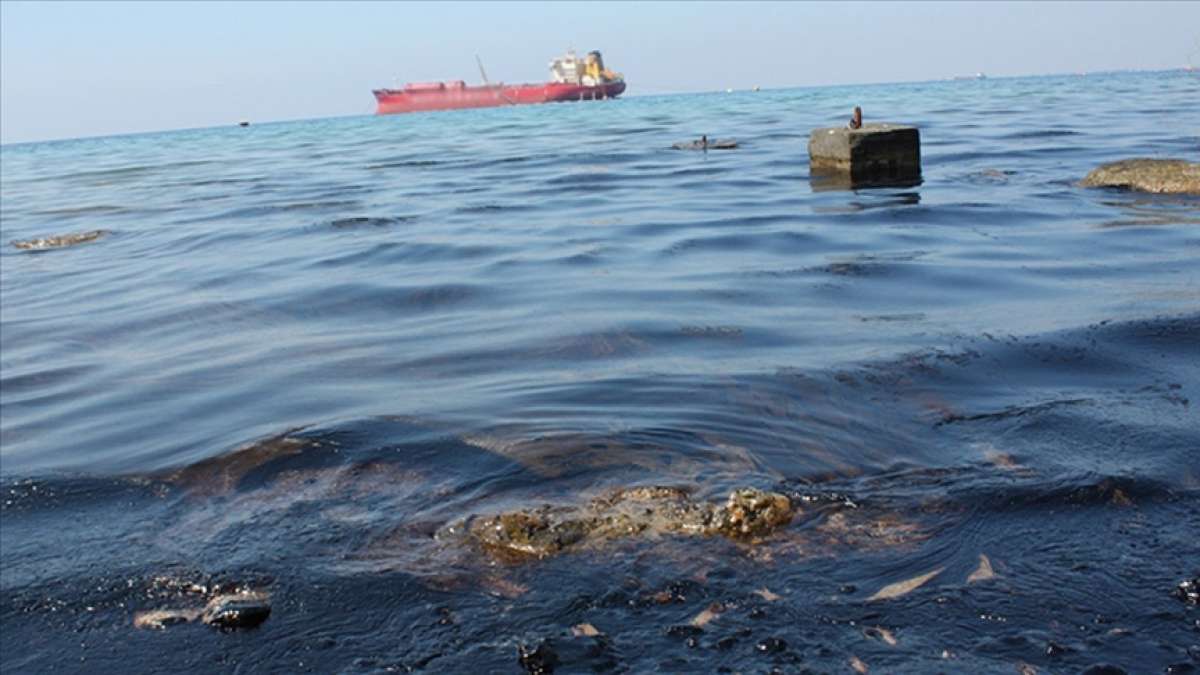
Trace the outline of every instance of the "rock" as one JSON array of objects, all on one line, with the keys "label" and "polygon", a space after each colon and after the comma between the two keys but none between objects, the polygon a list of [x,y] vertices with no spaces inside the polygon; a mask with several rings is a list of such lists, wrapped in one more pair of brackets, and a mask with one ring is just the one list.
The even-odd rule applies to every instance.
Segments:
[{"label": "rock", "polygon": [[484,519],[472,525],[471,531],[484,546],[497,552],[506,552],[522,556],[541,558],[558,553],[586,537],[587,521],[574,519],[556,519],[552,510],[545,508],[539,511],[506,513]]},{"label": "rock", "polygon": [[248,592],[220,595],[213,597],[206,606],[201,617],[205,624],[222,628],[249,628],[259,625],[269,617],[271,610],[268,597],[264,592]]},{"label": "rock", "polygon": [[20,250],[41,251],[62,248],[92,241],[111,233],[106,230],[94,230],[86,232],[59,235],[22,241],[13,241],[12,245]]},{"label": "rock", "polygon": [[1158,159],[1136,158],[1104,164],[1090,172],[1079,184],[1084,187],[1112,187],[1151,193],[1200,195],[1200,164],[1176,159]]},{"label": "rock", "polygon": [[536,648],[530,649],[523,645],[518,646],[519,663],[530,675],[547,675],[554,672],[555,668],[559,665],[559,658],[552,646],[547,642],[542,642]]},{"label": "rock", "polygon": [[719,517],[715,526],[716,530],[728,537],[739,538],[752,538],[765,536],[791,521],[793,513],[790,501],[786,496],[776,493],[769,493],[754,489],[738,489],[731,494],[725,507],[719,511]]},{"label": "rock", "polygon": [[735,490],[723,505],[695,502],[685,490],[671,487],[651,486],[620,490],[580,506],[550,506],[474,518],[467,522],[466,531],[484,550],[496,557],[517,561],[530,558],[543,558],[576,547],[622,538],[668,534],[700,536],[718,535],[733,539],[753,542],[768,536],[791,521],[794,511],[790,500],[782,494],[747,488]]}]

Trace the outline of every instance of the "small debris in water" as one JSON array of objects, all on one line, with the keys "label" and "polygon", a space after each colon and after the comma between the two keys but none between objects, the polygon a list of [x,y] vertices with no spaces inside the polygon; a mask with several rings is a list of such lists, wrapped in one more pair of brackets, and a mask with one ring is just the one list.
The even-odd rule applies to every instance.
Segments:
[{"label": "small debris in water", "polygon": [[945,568],[938,568],[929,572],[910,579],[888,585],[884,587],[871,596],[867,601],[885,600],[897,598],[905,595],[920,587],[935,577],[942,572]]},{"label": "small debris in water", "polygon": [[168,626],[191,622],[200,616],[202,610],[194,609],[182,609],[178,610],[154,610],[136,613],[133,621],[135,628],[142,629],[163,630]]},{"label": "small debris in water", "polygon": [[33,251],[41,251],[62,248],[93,241],[112,232],[105,230],[95,230],[86,232],[66,234],[21,241],[13,241],[12,245],[17,249]]},{"label": "small debris in water", "polygon": [[993,579],[996,575],[991,564],[990,560],[987,555],[980,553],[980,560],[978,568],[969,575],[967,579],[967,583],[973,583]]},{"label": "small debris in water", "polygon": [[775,637],[769,637],[762,640],[756,644],[756,650],[762,653],[776,653],[784,651],[787,647],[787,643],[782,639]]},{"label": "small debris in water", "polygon": [[773,602],[778,600],[782,597],[765,588],[755,590],[754,593],[758,595],[768,602]]},{"label": "small debris in water", "polygon": [[1052,641],[1047,643],[1045,653],[1048,657],[1055,658],[1067,653],[1070,649]]},{"label": "small debris in water", "polygon": [[721,603],[713,603],[707,607],[694,617],[692,619],[690,623],[693,626],[702,628],[709,623],[723,612],[725,608]]},{"label": "small debris in water", "polygon": [[601,632],[589,623],[582,623],[572,627],[571,631],[573,636],[578,637],[595,637],[601,635]]},{"label": "small debris in water", "polygon": [[853,670],[861,675],[864,675],[869,672],[869,666],[856,656],[851,656],[849,663],[850,666]]},{"label": "small debris in water", "polygon": [[893,633],[885,628],[877,627],[863,629],[864,636],[882,641],[891,646],[896,646],[898,642]]},{"label": "small debris in water", "polygon": [[984,456],[985,460],[993,466],[1004,470],[1015,471],[1027,471],[1029,470],[1018,462],[1011,454],[991,449],[986,451]]},{"label": "small debris in water", "polygon": [[1200,606],[1200,575],[1192,579],[1181,581],[1173,592],[1173,596],[1186,603],[1195,606]]}]

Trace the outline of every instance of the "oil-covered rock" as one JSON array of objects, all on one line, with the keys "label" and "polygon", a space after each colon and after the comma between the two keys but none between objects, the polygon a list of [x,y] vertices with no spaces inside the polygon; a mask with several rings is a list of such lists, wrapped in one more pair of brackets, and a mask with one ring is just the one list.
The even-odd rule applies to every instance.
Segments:
[{"label": "oil-covered rock", "polygon": [[110,233],[106,230],[95,230],[91,231],[65,234],[12,242],[15,248],[32,252],[63,248],[89,242],[96,240]]},{"label": "oil-covered rock", "polygon": [[247,628],[257,626],[267,619],[271,612],[269,596],[260,592],[244,592],[214,596],[209,602],[201,616],[202,620],[208,625],[221,628]]},{"label": "oil-covered rock", "polygon": [[[271,612],[270,596],[266,592],[254,590],[235,584],[180,583],[174,579],[165,577],[156,580],[157,586],[169,589],[165,597],[185,606],[156,609],[137,612],[132,621],[136,629],[163,630],[171,626],[199,621],[210,626],[223,629],[249,628],[259,625],[269,617]],[[197,603],[207,600],[202,606]]]},{"label": "oil-covered rock", "polygon": [[1089,173],[1080,184],[1085,187],[1112,187],[1152,193],[1164,193],[1200,195],[1200,164],[1176,159],[1159,159],[1137,158],[1108,163],[1100,166]]},{"label": "oil-covered rock", "polygon": [[543,558],[566,550],[620,538],[663,535],[706,536],[718,535],[741,541],[753,542],[769,536],[791,521],[795,512],[790,499],[783,494],[748,488],[734,490],[723,505],[694,501],[686,490],[673,487],[649,486],[620,490],[592,500],[581,506],[546,506],[471,519],[466,532],[489,554],[503,559]]}]

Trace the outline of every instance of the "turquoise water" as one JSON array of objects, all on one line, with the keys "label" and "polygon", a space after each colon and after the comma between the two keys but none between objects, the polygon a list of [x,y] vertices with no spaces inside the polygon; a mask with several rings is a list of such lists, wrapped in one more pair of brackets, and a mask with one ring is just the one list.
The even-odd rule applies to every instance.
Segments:
[{"label": "turquoise water", "polygon": [[[139,633],[111,656],[155,668],[161,645],[189,645],[192,669],[205,669],[215,650],[278,669],[295,667],[292,651],[334,641],[306,662],[320,672],[405,666],[451,671],[479,662],[502,672],[519,668],[515,648],[607,616],[611,642],[601,661],[617,671],[843,668],[850,653],[889,672],[943,668],[943,647],[965,658],[949,669],[1010,672],[1027,661],[1057,672],[1091,664],[1093,654],[1134,668],[1188,660],[1188,615],[1169,588],[1194,570],[1200,551],[1185,534],[1200,522],[1200,201],[1080,188],[1075,183],[1098,164],[1131,156],[1198,158],[1200,78],[1184,72],[960,81],[626,98],[592,103],[359,117],[5,146],[0,154],[0,475],[9,496],[3,508],[4,658],[28,671],[77,662],[77,638],[18,644],[27,631],[128,632],[129,616],[158,574],[269,577],[285,601],[253,638],[176,630]],[[633,484],[680,484],[715,499],[732,486],[847,494],[890,513],[928,514],[919,504],[942,503],[922,544],[901,551],[840,551],[821,562],[746,571],[746,550],[692,542],[681,560],[633,542],[614,563],[580,554],[507,571],[504,580],[427,551],[429,532],[465,515],[529,506]],[[924,183],[915,188],[815,190],[808,178],[807,133],[818,126],[841,126],[860,104],[866,120],[913,123],[921,129]],[[1008,610],[1006,621],[977,624],[972,586],[935,591],[899,609],[864,603],[837,586],[866,589],[941,566],[964,578],[983,551],[1007,564],[1008,590],[981,602]],[[663,623],[686,623],[706,602],[736,600],[761,584],[792,591],[770,617],[691,646],[663,633]],[[667,617],[659,609],[597,599],[729,569]],[[358,485],[316,482],[285,500],[297,473],[394,465],[406,478]],[[869,658],[848,616],[904,628],[909,638]],[[111,232],[93,243],[31,254],[7,242],[100,228]],[[1089,631],[1059,630],[1029,604],[1081,586],[1111,599],[1065,598],[1057,611]],[[1091,622],[1092,614],[1163,635],[1158,646],[1129,647]],[[268,439],[294,433],[342,449],[299,461]],[[472,635],[418,629],[426,605],[449,606]],[[231,495],[197,498],[173,471],[236,487]],[[739,148],[705,153],[670,149],[699,135],[739,141]],[[1130,535],[1129,513],[1111,505],[1145,500],[1138,527],[1158,528],[1155,540]],[[1116,531],[1132,537],[1120,554],[1092,545]],[[750,625],[741,652],[713,645]],[[1064,660],[1048,661],[1046,642],[1074,645]],[[755,649],[767,634],[784,636],[789,650]],[[1037,548],[1049,518],[1061,549]],[[400,598],[373,600],[382,574]],[[939,613],[928,604],[940,592],[957,608]],[[382,541],[401,541],[406,554],[379,554]]]}]

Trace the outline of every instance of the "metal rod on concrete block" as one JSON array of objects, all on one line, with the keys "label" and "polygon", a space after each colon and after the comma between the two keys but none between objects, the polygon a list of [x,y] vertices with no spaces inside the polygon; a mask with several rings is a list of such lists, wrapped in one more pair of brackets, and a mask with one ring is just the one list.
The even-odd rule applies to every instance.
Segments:
[{"label": "metal rod on concrete block", "polygon": [[832,183],[834,187],[914,186],[921,183],[920,144],[919,131],[915,126],[889,123],[862,123],[861,108],[856,107],[854,116],[847,127],[814,129],[809,140],[810,173],[816,182]]}]

